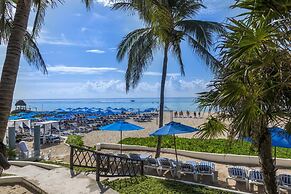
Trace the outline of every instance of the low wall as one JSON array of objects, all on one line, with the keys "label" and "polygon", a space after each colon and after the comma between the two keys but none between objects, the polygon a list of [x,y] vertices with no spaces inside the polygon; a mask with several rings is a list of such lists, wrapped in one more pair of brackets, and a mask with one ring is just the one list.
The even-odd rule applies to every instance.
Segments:
[{"label": "low wall", "polygon": [[56,169],[54,168],[59,168],[60,166],[52,164],[41,163],[39,162],[23,161],[9,161],[10,164],[13,165],[22,167],[30,165],[32,165],[42,168],[49,170]]},{"label": "low wall", "polygon": [[[211,161],[219,163],[234,164],[246,165],[251,166],[255,166],[259,165],[259,158],[256,156],[239,155],[231,154],[221,154],[202,152],[197,152],[181,150],[178,150],[178,155],[197,159]],[[128,145],[124,145],[123,143],[122,148],[125,151],[136,151],[155,152],[156,150],[155,148],[145,147],[147,146]],[[105,149],[114,150],[119,150],[120,148],[120,144],[119,144],[100,143],[96,145],[96,149],[99,150]],[[279,167],[286,167],[290,168],[291,164],[291,159],[281,159],[281,158],[276,160],[276,165]],[[171,154],[175,154],[175,149],[163,148],[162,147],[161,152]]]},{"label": "low wall", "polygon": [[3,185],[10,184],[8,185],[21,184],[25,186],[25,187],[34,193],[39,194],[48,194],[44,190],[37,186],[33,183],[29,181],[22,177],[18,176],[9,176],[5,177],[0,177],[0,186]]}]

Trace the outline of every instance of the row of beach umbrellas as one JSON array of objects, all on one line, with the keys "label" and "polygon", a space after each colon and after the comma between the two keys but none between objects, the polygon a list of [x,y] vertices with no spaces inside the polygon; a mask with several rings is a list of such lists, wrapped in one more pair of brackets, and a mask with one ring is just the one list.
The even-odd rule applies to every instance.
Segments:
[{"label": "row of beach umbrellas", "polygon": [[[174,143],[176,160],[178,163],[178,158],[176,142],[176,136],[174,135],[179,134],[190,133],[200,130],[180,123],[174,122],[173,121],[169,123],[158,129],[154,132],[149,135],[152,136],[159,136],[172,135],[174,139]],[[269,129],[271,134],[272,146],[274,147],[291,148],[291,137],[287,131],[281,128],[275,127]],[[104,126],[100,128],[101,130],[110,131],[119,131],[120,133],[120,139],[122,140],[122,136],[123,131],[129,131],[140,130],[145,129],[141,127],[124,121],[117,121],[117,122]],[[245,141],[252,142],[252,138],[244,138]],[[121,140],[121,145],[120,150],[122,154],[122,142]],[[276,149],[275,151],[275,160],[276,158]]]},{"label": "row of beach umbrellas", "polygon": [[44,115],[39,119],[50,120],[58,121],[61,120],[66,120],[73,119],[77,113],[78,114],[89,115],[87,116],[89,119],[93,119],[92,113],[93,114],[103,116],[113,115],[117,114],[121,114],[123,112],[143,113],[156,111],[155,110],[154,108],[148,108],[143,110],[130,108],[126,109],[127,108],[117,108],[107,107],[106,109],[98,108],[90,108],[86,107],[82,108],[81,107],[77,108],[71,108],[63,109],[59,108],[53,111],[32,112],[22,112],[15,115],[10,116],[9,119],[10,120],[26,119],[31,120],[36,120],[39,118],[35,118],[39,115]]}]

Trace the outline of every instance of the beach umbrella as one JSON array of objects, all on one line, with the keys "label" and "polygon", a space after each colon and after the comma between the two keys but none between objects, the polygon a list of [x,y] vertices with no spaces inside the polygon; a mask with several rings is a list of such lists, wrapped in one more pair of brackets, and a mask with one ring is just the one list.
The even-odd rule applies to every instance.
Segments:
[{"label": "beach umbrella", "polygon": [[[120,139],[122,140],[122,132],[125,131],[130,131],[141,130],[145,128],[123,121],[117,121],[117,122],[101,127],[100,130],[109,131],[120,131]],[[122,152],[122,141],[121,142],[121,154]]]},{"label": "beach umbrella", "polygon": [[[276,152],[277,152],[276,148],[278,147],[287,148],[291,148],[291,134],[290,134],[284,129],[277,127],[272,127],[274,128],[269,128],[269,130],[271,134],[271,139],[272,145],[275,149],[275,153],[274,158],[276,163]],[[246,141],[251,142],[252,142],[252,139],[249,137],[243,139]]]},{"label": "beach umbrella", "polygon": [[160,136],[169,135],[173,135],[174,139],[175,152],[176,158],[177,163],[178,161],[177,151],[176,142],[176,136],[174,135],[178,134],[191,133],[199,130],[199,129],[191,127],[191,126],[184,125],[180,123],[174,122],[173,121],[169,123],[160,128],[156,131],[150,134],[150,136]]}]

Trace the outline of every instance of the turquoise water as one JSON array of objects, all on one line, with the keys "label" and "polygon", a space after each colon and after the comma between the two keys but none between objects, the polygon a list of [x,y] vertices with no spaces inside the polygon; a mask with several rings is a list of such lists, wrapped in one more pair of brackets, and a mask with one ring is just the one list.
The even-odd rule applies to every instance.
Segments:
[{"label": "turquoise water", "polygon": [[[51,111],[60,108],[64,109],[69,108],[80,108],[78,107],[85,108],[83,107],[93,108],[91,107],[106,109],[107,107],[118,108],[138,108],[142,110],[148,108],[158,108],[159,104],[159,98],[100,98],[98,99],[38,99],[40,100],[34,99],[30,99],[24,100],[26,103],[28,108],[31,108],[32,110],[45,111]],[[181,111],[179,110],[185,111],[187,110],[192,111],[196,111],[197,106],[194,102],[194,98],[184,97],[186,98],[165,98],[165,110],[172,110]]]}]

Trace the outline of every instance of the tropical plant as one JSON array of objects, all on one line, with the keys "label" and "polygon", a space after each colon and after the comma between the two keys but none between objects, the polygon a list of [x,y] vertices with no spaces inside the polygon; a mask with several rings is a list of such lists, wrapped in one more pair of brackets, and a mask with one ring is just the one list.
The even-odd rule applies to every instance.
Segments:
[{"label": "tropical plant", "polygon": [[[286,34],[290,34],[290,10],[282,9],[279,13],[273,6],[269,6],[262,1],[248,0],[241,0],[236,3],[234,7],[246,8],[250,10],[245,13],[241,14],[242,18],[238,19],[230,18],[230,23],[227,27],[229,32],[223,35],[223,39],[220,46],[221,50],[221,59],[223,67],[213,83],[209,92],[201,93],[198,101],[202,109],[207,107],[219,109],[218,118],[222,121],[226,119],[231,122],[228,132],[230,138],[245,137],[251,137],[253,140],[253,146],[258,153],[262,170],[264,175],[265,188],[266,192],[270,194],[277,193],[276,178],[276,172],[272,157],[272,150],[271,135],[268,127],[273,126],[288,126],[291,119],[291,78],[290,74],[291,66],[291,59],[289,46],[291,41]],[[220,128],[213,128],[209,127],[204,129],[205,133],[214,135],[221,132]]]},{"label": "tropical plant", "polygon": [[[207,21],[195,20],[191,18],[196,15],[201,8],[205,8],[201,1],[195,0],[136,0],[125,0],[114,4],[112,9],[119,10],[132,11],[138,14],[141,20],[145,21],[145,27],[133,31],[124,37],[118,47],[117,60],[122,61],[127,55],[128,59],[128,63],[125,77],[126,83],[126,91],[137,86],[141,78],[144,71],[148,68],[154,57],[154,53],[162,50],[163,55],[162,74],[160,93],[159,120],[159,127],[163,127],[164,95],[167,72],[168,60],[169,51],[177,58],[180,69],[181,75],[185,75],[184,69],[184,65],[182,57],[181,42],[186,41],[196,54],[203,58],[207,65],[215,71],[219,65],[219,62],[210,54],[209,49],[212,44],[212,34],[216,32],[222,32],[223,28],[219,23]],[[156,158],[160,155],[161,141],[161,137],[158,138]]]},{"label": "tropical plant", "polygon": [[[14,90],[20,62],[21,52],[22,52],[27,62],[35,67],[44,73],[48,73],[42,56],[37,46],[36,39],[41,29],[42,24],[44,20],[46,9],[50,7],[53,8],[59,3],[63,3],[63,0],[0,0],[0,44],[7,44],[7,48],[6,55],[2,71],[0,86],[0,157],[5,155],[5,148],[3,141],[5,134],[12,103]],[[27,31],[27,27],[31,10],[35,11],[35,16],[33,24],[32,32]],[[82,0],[88,9],[93,2],[92,0]],[[1,160],[0,164],[9,167],[8,163],[4,164],[5,157]]]}]

